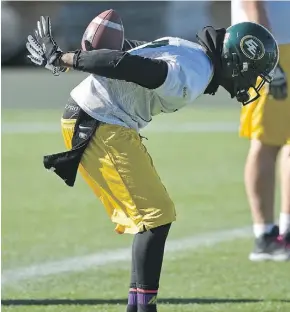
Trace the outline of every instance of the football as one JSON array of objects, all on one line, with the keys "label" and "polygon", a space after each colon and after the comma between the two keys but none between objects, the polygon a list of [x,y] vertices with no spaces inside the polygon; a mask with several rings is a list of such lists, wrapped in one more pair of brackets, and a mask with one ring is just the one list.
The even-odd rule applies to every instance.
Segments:
[{"label": "football", "polygon": [[120,17],[116,11],[111,9],[100,14],[93,19],[88,26],[83,36],[81,44],[82,50],[87,51],[99,49],[104,49],[121,50],[123,46],[124,38],[124,29],[122,21]]}]

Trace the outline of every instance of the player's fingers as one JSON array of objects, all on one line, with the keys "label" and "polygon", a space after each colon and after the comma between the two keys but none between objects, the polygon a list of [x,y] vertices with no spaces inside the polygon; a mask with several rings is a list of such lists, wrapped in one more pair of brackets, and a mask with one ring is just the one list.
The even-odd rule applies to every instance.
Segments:
[{"label": "player's fingers", "polygon": [[44,36],[48,34],[48,30],[47,23],[46,17],[45,19],[42,15],[41,18],[41,22]]},{"label": "player's fingers", "polygon": [[38,56],[38,57],[33,55],[29,55],[27,56],[30,60],[30,61],[36,64],[41,66],[42,65],[44,64],[44,59]]},{"label": "player's fingers", "polygon": [[42,65],[43,60],[41,60],[41,59],[36,57],[32,55],[28,55],[27,57],[34,63],[38,65]]},{"label": "player's fingers", "polygon": [[286,95],[285,91],[286,91],[284,86],[281,86],[278,90],[278,99],[281,100],[285,99],[285,93]]},{"label": "player's fingers", "polygon": [[37,30],[34,30],[35,38],[38,40],[40,38],[39,34]]},{"label": "player's fingers", "polygon": [[36,57],[40,55],[38,51],[36,50],[35,49],[28,41],[26,44],[26,47],[30,54]]},{"label": "player's fingers", "polygon": [[37,24],[37,29],[40,37],[43,38],[43,32],[42,27],[40,21],[38,21]]},{"label": "player's fingers", "polygon": [[283,89],[283,94],[284,98],[287,98],[288,94],[288,89],[287,82],[285,82]]},{"label": "player's fingers", "polygon": [[40,53],[42,53],[43,52],[42,48],[37,40],[35,40],[30,34],[28,37],[28,41],[33,48]]},{"label": "player's fingers", "polygon": [[49,16],[47,16],[46,19],[46,23],[48,32],[51,37],[52,37],[51,25],[51,21]]},{"label": "player's fingers", "polygon": [[26,45],[27,50],[33,55],[39,57],[37,56],[43,57],[43,50],[40,49],[32,43],[31,42],[27,42]]},{"label": "player's fingers", "polygon": [[282,93],[283,92],[282,88],[277,88],[276,93],[276,98],[279,100],[281,100],[283,96]]},{"label": "player's fingers", "polygon": [[53,44],[56,45],[57,45],[52,35],[52,33],[51,20],[49,16],[47,16],[47,23],[48,33]]},{"label": "player's fingers", "polygon": [[287,98],[287,89],[285,88],[283,88],[281,94],[282,92],[281,96],[282,101],[283,100]]},{"label": "player's fingers", "polygon": [[38,54],[38,53],[28,41],[26,44],[27,51],[28,50],[31,54],[35,55]]},{"label": "player's fingers", "polygon": [[272,90],[272,94],[274,99],[279,100],[284,100],[287,96],[287,89],[283,86],[279,87],[274,87]]}]

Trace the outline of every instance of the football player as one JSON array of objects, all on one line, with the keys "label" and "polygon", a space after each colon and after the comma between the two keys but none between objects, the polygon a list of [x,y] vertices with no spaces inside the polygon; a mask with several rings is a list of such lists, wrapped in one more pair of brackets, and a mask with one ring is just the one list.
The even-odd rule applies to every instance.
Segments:
[{"label": "football player", "polygon": [[[69,107],[64,113],[61,123],[65,143],[68,151],[44,157],[44,167],[52,170],[64,180],[67,185],[73,187],[78,167],[85,180],[102,202],[115,226],[116,233],[129,233],[134,235],[132,250],[132,269],[127,312],[157,312],[157,297],[165,244],[170,228],[176,217],[175,207],[159,177],[149,154],[142,141],[139,131],[151,122],[153,116],[163,113],[172,113],[190,104],[203,94],[215,94],[220,85],[229,92],[231,97],[246,105],[260,97],[260,91],[265,83],[270,83],[279,58],[277,43],[270,32],[258,24],[246,22],[234,25],[227,29],[216,29],[207,26],[197,34],[198,44],[178,38],[166,37],[139,46],[128,51],[104,50],[63,52],[52,37],[50,21],[49,17],[40,17],[34,37],[29,35],[27,46],[32,62],[53,71],[62,66],[91,74],[72,90]],[[253,89],[253,96],[248,90]],[[256,85],[257,78],[261,82]]]},{"label": "football player", "polygon": [[[280,61],[275,71],[273,80],[269,86],[265,85],[261,92],[261,96],[250,105],[242,107],[241,116],[240,135],[251,140],[250,147],[245,168],[245,186],[252,213],[254,234],[256,238],[254,249],[248,258],[253,261],[269,260],[278,261],[289,260],[290,238],[290,96],[289,83],[287,86],[287,78],[290,74],[290,2],[284,1],[264,1],[232,0],[232,23],[247,21],[256,22],[263,25],[273,33],[279,45],[280,55]],[[281,188],[281,209],[279,227],[274,225],[274,207],[275,175],[278,152],[281,152],[280,164]]]}]

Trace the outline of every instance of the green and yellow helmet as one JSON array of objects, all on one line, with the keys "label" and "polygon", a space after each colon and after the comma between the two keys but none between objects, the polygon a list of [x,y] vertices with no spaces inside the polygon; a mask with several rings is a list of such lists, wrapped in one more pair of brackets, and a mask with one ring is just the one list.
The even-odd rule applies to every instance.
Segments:
[{"label": "green and yellow helmet", "polygon": [[[231,78],[233,83],[233,92],[232,96],[237,98],[237,100],[245,105],[256,100],[260,96],[259,92],[265,83],[270,83],[273,77],[273,73],[279,60],[279,51],[277,43],[272,34],[264,27],[258,24],[250,22],[243,22],[234,25],[228,28],[225,35],[222,55],[224,75],[228,78]],[[249,96],[252,94],[251,89],[254,91],[254,96]]]}]

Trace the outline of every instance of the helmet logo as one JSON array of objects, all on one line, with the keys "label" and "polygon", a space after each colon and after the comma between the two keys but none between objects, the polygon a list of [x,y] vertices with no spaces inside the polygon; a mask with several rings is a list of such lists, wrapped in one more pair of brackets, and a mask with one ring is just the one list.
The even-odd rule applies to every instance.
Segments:
[{"label": "helmet logo", "polygon": [[257,38],[251,35],[247,35],[241,39],[240,46],[242,51],[244,55],[250,59],[254,60],[258,60],[262,58],[265,54],[265,49],[263,43]]}]

